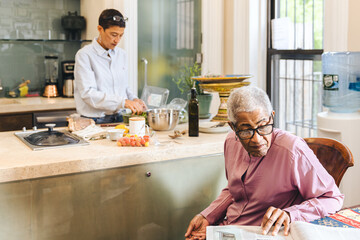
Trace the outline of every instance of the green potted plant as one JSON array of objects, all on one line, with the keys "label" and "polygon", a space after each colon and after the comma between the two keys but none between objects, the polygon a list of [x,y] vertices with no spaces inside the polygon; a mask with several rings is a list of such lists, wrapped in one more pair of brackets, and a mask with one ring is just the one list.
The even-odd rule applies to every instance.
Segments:
[{"label": "green potted plant", "polygon": [[192,79],[192,77],[201,75],[201,68],[200,64],[196,63],[195,63],[191,66],[185,65],[182,67],[180,69],[177,77],[172,79],[173,81],[181,92],[182,95],[187,94],[188,101],[190,98],[190,92],[191,88],[195,85],[197,93],[197,97],[199,104],[199,118],[204,119],[208,118],[212,115],[209,112],[212,98],[212,94],[206,93],[201,88],[196,80]]}]

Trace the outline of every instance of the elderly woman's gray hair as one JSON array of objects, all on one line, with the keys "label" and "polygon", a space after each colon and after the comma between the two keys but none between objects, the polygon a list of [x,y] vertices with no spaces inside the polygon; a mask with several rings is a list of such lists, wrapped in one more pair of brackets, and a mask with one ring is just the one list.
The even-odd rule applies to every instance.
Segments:
[{"label": "elderly woman's gray hair", "polygon": [[254,111],[258,109],[263,109],[270,115],[273,110],[271,103],[268,96],[265,91],[257,87],[251,86],[247,86],[239,88],[233,90],[230,95],[227,102],[227,109],[228,117],[231,122],[236,123],[237,119],[236,118],[237,113],[242,112],[250,112]]}]

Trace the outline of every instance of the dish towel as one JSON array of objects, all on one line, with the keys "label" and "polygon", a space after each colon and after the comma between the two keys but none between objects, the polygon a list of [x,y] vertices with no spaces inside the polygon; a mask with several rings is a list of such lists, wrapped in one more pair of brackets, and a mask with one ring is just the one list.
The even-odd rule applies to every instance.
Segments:
[{"label": "dish towel", "polygon": [[107,131],[100,127],[95,125],[90,125],[85,128],[81,130],[72,132],[74,134],[86,140],[94,140],[106,138],[107,134]]}]

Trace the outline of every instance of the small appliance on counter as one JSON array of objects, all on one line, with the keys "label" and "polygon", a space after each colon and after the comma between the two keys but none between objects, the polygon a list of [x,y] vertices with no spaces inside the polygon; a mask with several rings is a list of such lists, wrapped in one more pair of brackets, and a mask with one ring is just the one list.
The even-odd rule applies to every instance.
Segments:
[{"label": "small appliance on counter", "polygon": [[61,24],[64,30],[65,30],[66,38],[68,40],[80,40],[81,38],[81,30],[85,29],[86,25],[86,21],[84,17],[82,16],[78,16],[77,11],[73,12],[68,12],[68,15],[62,16],[61,20]]},{"label": "small appliance on counter", "polygon": [[44,60],[45,66],[45,79],[46,83],[43,95],[45,97],[58,97],[59,95],[57,87],[58,81],[58,56],[51,55],[47,55]]},{"label": "small appliance on counter", "polygon": [[63,84],[63,96],[66,97],[74,97],[74,69],[75,61],[71,60],[69,61],[63,61],[61,64],[62,68]]}]

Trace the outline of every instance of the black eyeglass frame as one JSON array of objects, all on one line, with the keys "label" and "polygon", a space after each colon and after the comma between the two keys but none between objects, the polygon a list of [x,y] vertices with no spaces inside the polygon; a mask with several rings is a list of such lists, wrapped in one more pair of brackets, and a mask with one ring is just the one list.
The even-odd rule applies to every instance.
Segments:
[{"label": "black eyeglass frame", "polygon": [[111,20],[118,22],[122,21],[123,22],[127,22],[128,20],[128,18],[126,17],[122,17],[118,15],[113,15],[115,16],[110,16],[105,18],[105,20],[113,19]]},{"label": "black eyeglass frame", "polygon": [[[274,128],[274,123],[270,124],[268,124],[261,126],[260,126],[254,129],[239,130],[235,131],[236,136],[241,140],[247,140],[253,138],[254,134],[255,136],[255,131],[261,136],[263,136],[268,135],[272,133]],[[241,138],[239,133],[246,131],[252,131],[252,135],[249,137],[245,138]],[[258,129],[264,128],[270,126],[271,126],[271,130],[270,132],[265,134],[261,134]],[[270,117],[269,121],[271,121],[272,118],[273,120],[273,114],[271,114]],[[236,126],[233,122],[232,124],[235,130],[236,128]]]}]

